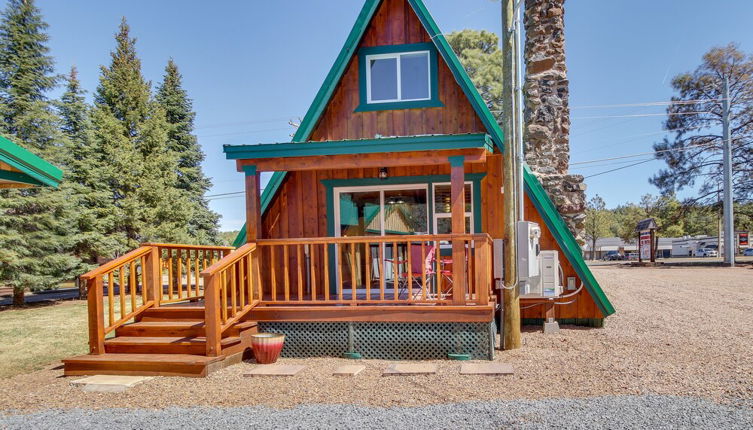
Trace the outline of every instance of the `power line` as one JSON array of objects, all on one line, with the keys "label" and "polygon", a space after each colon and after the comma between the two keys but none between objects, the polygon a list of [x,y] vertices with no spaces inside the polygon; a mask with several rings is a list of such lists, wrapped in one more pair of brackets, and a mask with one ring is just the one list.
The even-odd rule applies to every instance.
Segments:
[{"label": "power line", "polygon": [[270,123],[281,121],[287,121],[291,118],[287,117],[282,117],[278,118],[260,120],[240,121],[236,122],[216,123],[212,123],[195,127],[196,130],[202,129],[213,128],[218,128],[239,125],[259,124]]},{"label": "power line", "polygon": [[616,168],[605,171],[590,175],[586,176],[584,176],[584,180],[585,179],[605,174],[624,169],[652,161],[659,161],[651,157],[651,159],[640,161],[629,165]]},{"label": "power line", "polygon": [[251,135],[256,133],[276,131],[287,131],[291,128],[276,128],[274,129],[250,130],[238,132],[234,132],[211,134],[199,134],[196,136],[202,138],[215,137],[225,136],[242,135]]},{"label": "power line", "polygon": [[[706,126],[695,126],[693,127],[685,127],[672,130],[664,130],[657,132],[644,133],[625,136],[623,136],[623,139],[613,142],[607,145],[600,143],[598,148],[602,148],[606,146],[614,146],[621,145],[625,143],[633,141],[638,140],[642,137],[665,134],[674,133],[682,131],[700,130]],[[594,150],[593,146],[590,146],[582,148],[580,146],[577,151],[573,151],[573,154],[578,154],[586,152],[591,152]],[[576,145],[571,144],[571,148]],[[573,140],[571,137],[571,141]]]},{"label": "power line", "polygon": [[595,163],[596,162],[609,161],[635,157],[675,151],[680,152],[690,150],[696,148],[716,145],[716,143],[704,143],[706,144],[688,145],[684,148],[670,149],[661,150],[650,152],[646,152],[626,155],[608,158],[591,160],[585,161],[580,162],[570,163],[570,166]]},{"label": "power line", "polygon": [[638,103],[621,104],[603,105],[590,105],[570,107],[571,110],[578,109],[589,109],[612,108],[635,107],[651,107],[655,106],[678,105],[693,104],[707,102],[712,102],[721,101],[724,99],[699,99],[695,100],[662,101]]},{"label": "power line", "polygon": [[[607,162],[597,163],[589,165],[584,165],[576,166],[569,168],[572,170],[580,170],[587,169],[602,168],[610,166],[623,165],[637,161],[634,157],[631,159],[622,160]],[[648,158],[644,158],[639,160],[648,160],[654,158],[653,156]]]},{"label": "power line", "polygon": [[684,115],[701,114],[712,113],[709,111],[695,111],[691,112],[664,113],[641,114],[623,115],[588,116],[584,117],[578,117],[572,118],[573,120],[592,119],[624,118],[631,118],[650,117],[665,116]]}]

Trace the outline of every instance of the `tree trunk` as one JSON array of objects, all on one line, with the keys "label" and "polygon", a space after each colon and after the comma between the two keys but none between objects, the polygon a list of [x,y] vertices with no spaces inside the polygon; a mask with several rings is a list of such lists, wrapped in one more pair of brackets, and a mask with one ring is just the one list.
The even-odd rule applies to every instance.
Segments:
[{"label": "tree trunk", "polygon": [[20,307],[25,305],[25,288],[21,287],[14,287],[13,294],[13,306],[16,307]]},{"label": "tree trunk", "polygon": [[79,296],[78,299],[80,300],[86,298],[87,294],[86,287],[86,283],[82,282],[81,281],[80,277],[76,277],[74,282],[77,287],[79,292]]}]

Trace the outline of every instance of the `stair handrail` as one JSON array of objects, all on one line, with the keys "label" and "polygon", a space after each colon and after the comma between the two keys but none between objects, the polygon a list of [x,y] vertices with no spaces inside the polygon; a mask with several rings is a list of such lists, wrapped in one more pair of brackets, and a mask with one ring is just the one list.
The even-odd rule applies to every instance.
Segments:
[{"label": "stair handrail", "polygon": [[260,302],[259,265],[256,243],[250,242],[240,247],[200,273],[204,283],[206,347],[206,356],[218,356],[221,352],[222,333],[237,322]]},{"label": "stair handrail", "polygon": [[[119,327],[152,306],[158,305],[162,293],[156,289],[160,286],[159,277],[159,258],[156,247],[149,245],[143,245],[138,248],[100,266],[81,276],[81,281],[87,284],[87,304],[90,354],[105,354],[104,340],[106,335]],[[118,270],[118,285],[120,301],[120,318],[115,320],[114,286],[116,278],[114,274]],[[108,324],[105,326],[104,309],[104,277],[108,277]],[[126,283],[130,286],[131,311],[126,314],[124,291]],[[141,306],[136,306],[136,293],[137,285],[141,285],[142,295]],[[141,268],[140,274],[136,268],[138,264]],[[127,281],[125,274],[126,270],[128,274]]]}]

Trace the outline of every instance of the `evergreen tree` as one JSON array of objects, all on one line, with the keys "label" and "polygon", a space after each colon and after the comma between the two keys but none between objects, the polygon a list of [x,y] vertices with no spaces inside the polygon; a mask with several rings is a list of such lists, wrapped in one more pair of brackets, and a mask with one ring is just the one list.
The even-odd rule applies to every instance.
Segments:
[{"label": "evergreen tree", "polygon": [[703,203],[707,204],[716,200],[723,176],[722,149],[723,145],[722,120],[723,87],[725,78],[729,81],[729,94],[731,150],[735,201],[747,202],[753,199],[753,144],[753,56],[740,51],[736,44],[712,48],[703,57],[702,63],[692,72],[678,74],[672,81],[672,87],[676,93],[667,109],[669,117],[664,124],[665,130],[674,135],[654,145],[655,157],[664,161],[667,165],[649,180],[664,193],[669,193],[689,190],[696,196],[685,199],[685,204]]},{"label": "evergreen tree", "polygon": [[497,117],[501,117],[502,101],[502,52],[499,47],[499,39],[497,35],[491,32],[467,29],[454,32],[447,36],[447,40],[463,65],[483,99],[487,104],[489,108]]},{"label": "evergreen tree", "polygon": [[[10,0],[0,19],[0,113],[2,132],[18,144],[66,170],[63,147],[65,138],[59,131],[59,122],[45,94],[56,86],[56,79],[53,74],[53,60],[48,54],[46,24],[33,0]],[[59,189],[42,188],[6,191],[0,193],[0,283],[14,287],[14,305],[23,305],[25,291],[57,287],[61,281],[72,279],[81,272],[81,261],[71,253],[75,236],[74,190],[64,182]]]},{"label": "evergreen tree", "polygon": [[193,133],[195,115],[191,100],[182,86],[182,77],[175,62],[171,58],[166,66],[163,81],[159,87],[155,98],[164,110],[170,127],[168,133],[168,147],[178,155],[178,188],[185,192],[192,206],[189,224],[189,233],[196,243],[210,244],[219,242],[217,225],[220,216],[209,209],[205,194],[211,187],[211,182],[204,174],[201,167],[201,163],[204,159],[204,155],[196,137]]},{"label": "evergreen tree", "polygon": [[94,136],[102,158],[101,162],[108,165],[102,171],[103,181],[110,187],[117,223],[114,228],[121,250],[126,251],[145,241],[188,241],[187,225],[190,214],[190,205],[187,198],[177,188],[178,158],[168,145],[168,133],[169,129],[164,110],[156,103],[151,100],[150,83],[144,79],[135,47],[135,39],[131,38],[128,24],[124,18],[115,37],[117,45],[112,55],[110,67],[102,67],[102,73],[95,97],[95,107],[93,116]]},{"label": "evergreen tree", "polygon": [[90,115],[90,108],[85,99],[85,91],[82,89],[74,65],[66,79],[66,90],[58,103],[58,110],[61,120],[61,129],[67,137],[67,144],[64,153],[69,174],[67,175],[66,182],[75,189],[75,200],[77,208],[76,235],[74,253],[86,263],[93,266],[97,261],[97,257],[113,257],[118,243],[106,233],[112,231],[115,222],[109,190],[102,176],[102,162],[99,148],[95,144]]}]

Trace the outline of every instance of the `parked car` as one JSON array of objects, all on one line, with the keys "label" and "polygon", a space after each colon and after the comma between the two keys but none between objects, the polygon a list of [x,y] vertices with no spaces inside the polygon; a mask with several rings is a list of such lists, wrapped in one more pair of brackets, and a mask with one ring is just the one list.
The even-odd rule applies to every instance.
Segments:
[{"label": "parked car", "polygon": [[699,257],[717,257],[718,255],[717,251],[713,249],[709,248],[701,248],[696,251],[696,256]]},{"label": "parked car", "polygon": [[743,251],[743,256],[753,256],[753,248],[748,248]]},{"label": "parked car", "polygon": [[630,260],[638,260],[638,253],[636,252],[631,252],[627,255],[627,259]]},{"label": "parked car", "polygon": [[615,261],[624,260],[625,256],[617,251],[609,251],[601,258],[605,261]]}]

